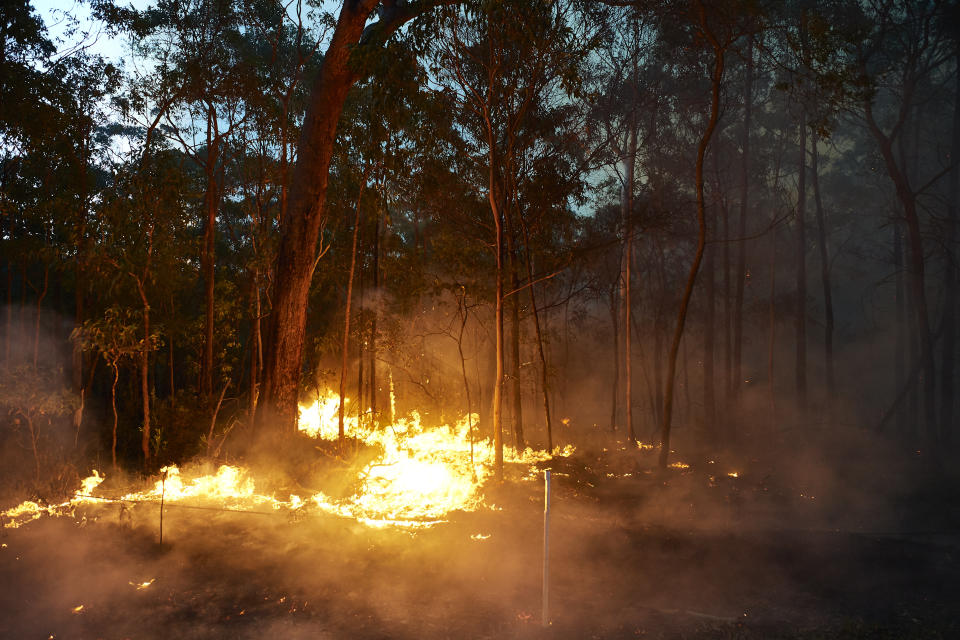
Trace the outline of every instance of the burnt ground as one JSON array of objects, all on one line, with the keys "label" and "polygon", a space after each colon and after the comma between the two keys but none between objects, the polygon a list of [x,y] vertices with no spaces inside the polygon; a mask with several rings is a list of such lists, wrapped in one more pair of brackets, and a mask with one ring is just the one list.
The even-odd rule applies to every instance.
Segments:
[{"label": "burnt ground", "polygon": [[163,546],[158,544],[158,508],[147,504],[123,511],[116,505],[79,510],[74,517],[44,518],[21,528],[0,530],[0,637],[13,638],[960,638],[960,485],[955,474],[912,452],[868,452],[834,447],[830,456],[792,448],[773,458],[687,458],[690,468],[656,472],[653,453],[596,449],[553,462],[553,502],[551,514],[551,625],[541,627],[542,480],[516,481],[486,490],[494,510],[453,514],[449,523],[416,533],[375,529],[329,516],[292,519],[286,514],[244,514],[171,507],[165,511]]}]

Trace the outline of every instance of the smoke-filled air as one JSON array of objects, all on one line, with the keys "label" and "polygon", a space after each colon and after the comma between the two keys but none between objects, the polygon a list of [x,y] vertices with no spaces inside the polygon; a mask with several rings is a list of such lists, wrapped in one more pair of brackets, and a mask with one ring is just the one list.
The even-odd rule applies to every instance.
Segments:
[{"label": "smoke-filled air", "polygon": [[960,638],[960,423],[957,403],[960,270],[960,8],[953,1],[701,0],[142,0],[15,0],[0,7],[0,638],[255,639],[816,639]]}]

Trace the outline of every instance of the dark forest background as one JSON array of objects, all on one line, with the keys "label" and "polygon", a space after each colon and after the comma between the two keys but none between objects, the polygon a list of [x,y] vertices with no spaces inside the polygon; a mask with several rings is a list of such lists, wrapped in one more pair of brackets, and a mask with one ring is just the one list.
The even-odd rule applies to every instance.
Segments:
[{"label": "dark forest background", "polygon": [[[398,415],[414,409],[435,424],[477,411],[483,435],[503,430],[507,443],[548,447],[589,438],[661,443],[665,465],[672,435],[691,447],[732,450],[776,433],[859,433],[948,462],[956,436],[958,156],[960,152],[960,16],[955,2],[883,0],[549,2],[504,0],[425,7],[373,49],[357,46],[350,61],[357,76],[339,116],[309,294],[299,394],[306,402],[327,389],[342,390],[372,424],[390,420],[392,389]],[[336,43],[337,8],[307,2],[163,0],[143,10],[97,0],[71,10],[93,12],[92,24],[65,11],[58,41],[29,3],[14,0],[0,5],[0,426],[0,452],[8,481],[42,491],[71,484],[86,461],[146,469],[198,455],[222,455],[235,437],[272,428],[254,417],[274,336],[277,265],[297,227],[288,208],[304,118],[318,95],[310,90]],[[120,60],[97,55],[88,25],[125,46]],[[382,16],[419,4],[383,2]]]}]

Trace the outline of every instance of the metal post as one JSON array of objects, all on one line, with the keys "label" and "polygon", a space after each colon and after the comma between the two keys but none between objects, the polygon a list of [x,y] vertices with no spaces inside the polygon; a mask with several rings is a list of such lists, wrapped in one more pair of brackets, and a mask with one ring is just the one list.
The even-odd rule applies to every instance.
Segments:
[{"label": "metal post", "polygon": [[549,626],[549,526],[550,504],[550,470],[545,470],[544,525],[543,564],[542,592],[543,594],[542,611],[542,626]]}]

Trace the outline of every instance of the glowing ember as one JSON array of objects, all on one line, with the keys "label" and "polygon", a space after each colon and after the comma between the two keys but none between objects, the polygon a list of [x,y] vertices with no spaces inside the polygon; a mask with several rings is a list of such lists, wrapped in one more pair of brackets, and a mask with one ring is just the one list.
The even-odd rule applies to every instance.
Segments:
[{"label": "glowing ember", "polygon": [[731,478],[739,478],[739,472],[734,471],[732,472],[727,473],[727,476]]},{"label": "glowing ember", "polygon": [[637,440],[636,444],[638,449],[642,451],[649,450],[653,450],[655,447],[655,445],[641,442]]},{"label": "glowing ember", "polygon": [[82,612],[85,608],[83,604],[73,607],[72,611],[74,614],[78,614]]},{"label": "glowing ember", "polygon": [[471,535],[471,539],[473,540],[480,541],[489,539],[491,536],[491,534],[484,534],[479,533]]},{"label": "glowing ember", "polygon": [[154,578],[144,582],[138,583],[130,582],[128,583],[132,586],[137,590],[143,590],[149,587],[155,582],[156,578]]},{"label": "glowing ember", "polygon": [[680,470],[685,470],[690,468],[690,465],[683,462],[678,462],[670,463],[669,468]]}]

